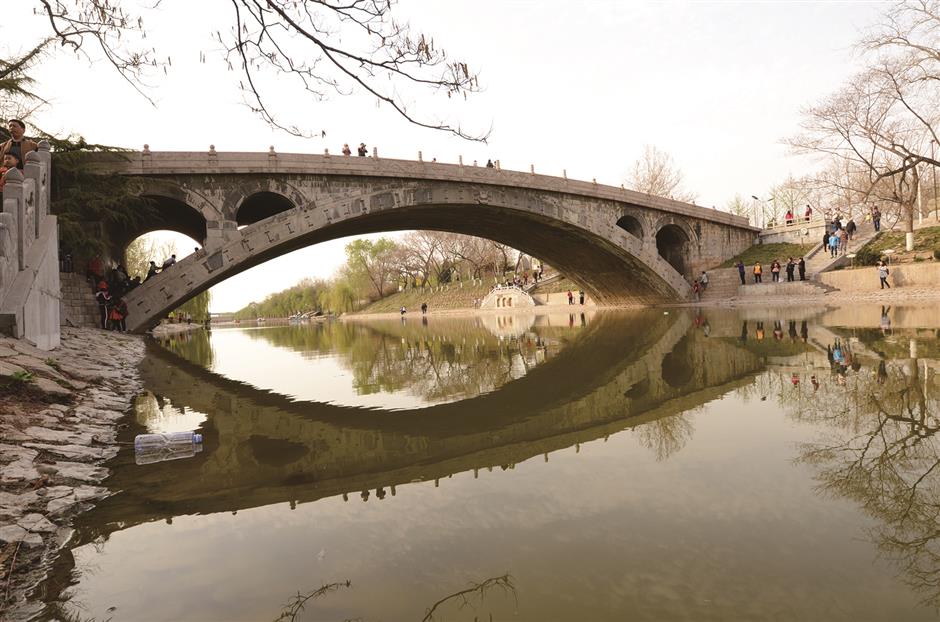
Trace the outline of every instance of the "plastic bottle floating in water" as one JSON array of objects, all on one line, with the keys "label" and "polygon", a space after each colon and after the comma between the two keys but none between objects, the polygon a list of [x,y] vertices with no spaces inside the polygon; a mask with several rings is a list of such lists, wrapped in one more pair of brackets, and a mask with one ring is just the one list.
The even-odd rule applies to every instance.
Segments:
[{"label": "plastic bottle floating in water", "polygon": [[189,458],[193,457],[202,450],[202,444],[192,444],[182,446],[151,448],[147,448],[135,451],[135,464],[140,465]]},{"label": "plastic bottle floating in water", "polygon": [[197,453],[202,451],[202,435],[191,431],[155,434],[143,434],[135,436],[135,462],[139,465],[193,457]]},{"label": "plastic bottle floating in water", "polygon": [[177,432],[153,434],[141,434],[136,436],[134,442],[135,450],[139,451],[166,448],[177,448],[181,449],[190,446],[197,445],[202,443],[202,435],[191,431]]}]

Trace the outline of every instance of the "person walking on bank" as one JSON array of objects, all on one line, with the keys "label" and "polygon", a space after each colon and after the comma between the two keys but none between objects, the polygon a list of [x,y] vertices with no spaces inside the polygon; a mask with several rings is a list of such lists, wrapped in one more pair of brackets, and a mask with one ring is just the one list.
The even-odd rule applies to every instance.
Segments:
[{"label": "person walking on bank", "polygon": [[98,289],[95,295],[96,301],[99,307],[101,329],[108,330],[109,308],[112,299],[108,291],[108,286],[105,281],[101,281],[98,285]]},{"label": "person walking on bank", "polygon": [[742,261],[738,261],[736,264],[738,271],[740,280],[742,285],[746,285],[745,272],[745,266]]},{"label": "person walking on bank", "polygon": [[871,216],[875,232],[879,232],[881,223],[881,210],[876,206],[871,209]]},{"label": "person walking on bank", "polygon": [[824,232],[822,240],[822,251],[825,252],[829,249],[829,241],[831,234],[827,228]]},{"label": "person walking on bank", "polygon": [[585,301],[585,293],[583,290],[579,290],[579,304],[583,306]]},{"label": "person walking on bank", "polygon": [[706,271],[702,271],[699,281],[703,294],[707,289],[709,281]]},{"label": "person walking on bank", "polygon": [[571,290],[568,290],[567,293],[568,304],[573,306],[573,294]]},{"label": "person walking on bank", "polygon": [[796,267],[796,263],[794,261],[792,257],[789,257],[787,262],[786,267],[787,282],[794,282],[794,271]]},{"label": "person walking on bank", "polygon": [[781,266],[777,260],[773,260],[771,266],[772,278],[772,282],[779,282],[780,270]]},{"label": "person walking on bank", "polygon": [[881,288],[881,289],[885,289],[886,287],[890,289],[890,285],[887,281],[888,277],[890,273],[887,264],[883,261],[881,261],[878,266],[878,270]]},{"label": "person walking on bank", "polygon": [[839,242],[839,236],[834,234],[830,235],[828,241],[830,254],[831,258],[835,258],[838,254]]},{"label": "person walking on bank", "polygon": [[756,262],[754,266],[753,271],[754,283],[762,283],[762,267],[760,263]]},{"label": "person walking on bank", "polygon": [[426,302],[423,302],[421,306],[421,309],[422,315],[426,315],[427,314],[428,306]]},{"label": "person walking on bank", "polygon": [[847,237],[847,241],[851,241],[855,234],[857,230],[857,226],[853,219],[849,218],[851,219],[846,223],[845,228],[845,232]]},{"label": "person walking on bank", "polygon": [[805,258],[801,257],[798,263],[798,269],[800,281],[805,281],[806,267]]}]

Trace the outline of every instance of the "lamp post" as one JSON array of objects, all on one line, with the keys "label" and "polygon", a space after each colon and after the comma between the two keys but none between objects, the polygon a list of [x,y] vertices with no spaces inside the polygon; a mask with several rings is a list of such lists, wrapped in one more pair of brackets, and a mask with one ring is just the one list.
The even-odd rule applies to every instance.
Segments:
[{"label": "lamp post", "polygon": [[763,229],[766,224],[766,218],[765,218],[763,201],[756,196],[752,194],[751,198],[755,200],[760,208],[760,218],[758,218],[758,215],[755,210],[755,215],[756,225]]}]

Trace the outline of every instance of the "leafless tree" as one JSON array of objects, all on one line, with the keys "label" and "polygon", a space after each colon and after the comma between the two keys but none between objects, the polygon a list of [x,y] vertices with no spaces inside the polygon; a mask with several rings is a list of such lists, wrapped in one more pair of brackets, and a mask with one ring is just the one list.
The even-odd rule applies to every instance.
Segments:
[{"label": "leafless tree", "polygon": [[917,0],[897,4],[886,13],[882,22],[860,41],[859,47],[867,61],[867,68],[855,76],[835,93],[805,110],[801,134],[787,141],[799,151],[821,153],[836,161],[846,170],[861,169],[867,173],[862,187],[857,189],[867,199],[874,196],[897,205],[903,213],[907,232],[913,231],[913,212],[922,173],[926,168],[940,166],[930,147],[938,142],[937,131],[940,115],[936,102],[940,100],[940,0]]},{"label": "leafless tree", "polygon": [[[393,18],[394,0],[222,0],[213,38],[222,46],[228,69],[240,73],[239,85],[249,107],[272,126],[298,136],[310,135],[310,131],[287,121],[273,106],[274,97],[268,86],[273,79],[319,102],[333,94],[365,93],[391,108],[409,122],[422,127],[448,132],[467,139],[486,140],[488,132],[474,133],[415,109],[414,94],[428,90],[462,98],[480,89],[477,76],[464,61],[452,59],[432,37],[412,31],[409,25]],[[167,72],[172,64],[171,53],[149,46],[145,18],[162,3],[157,0],[150,7],[123,0],[34,0],[37,12],[46,17],[53,37],[45,44],[55,42],[91,59],[102,57],[131,85],[147,98],[154,70]]]},{"label": "leafless tree", "polygon": [[635,190],[656,196],[693,203],[697,195],[682,188],[683,175],[669,154],[658,149],[651,145],[646,145],[642,156],[634,164],[627,182]]}]

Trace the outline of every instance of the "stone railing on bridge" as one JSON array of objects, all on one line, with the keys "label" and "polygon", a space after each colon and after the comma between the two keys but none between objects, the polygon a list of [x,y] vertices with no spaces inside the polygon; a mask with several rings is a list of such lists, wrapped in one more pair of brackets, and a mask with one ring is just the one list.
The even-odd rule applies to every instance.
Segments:
[{"label": "stone railing on bridge", "polygon": [[26,154],[24,171],[12,170],[7,173],[0,216],[0,332],[18,338],[24,338],[44,350],[56,347],[59,341],[59,299],[58,238],[56,218],[50,214],[50,190],[51,156],[49,142],[41,141],[38,150]]}]

